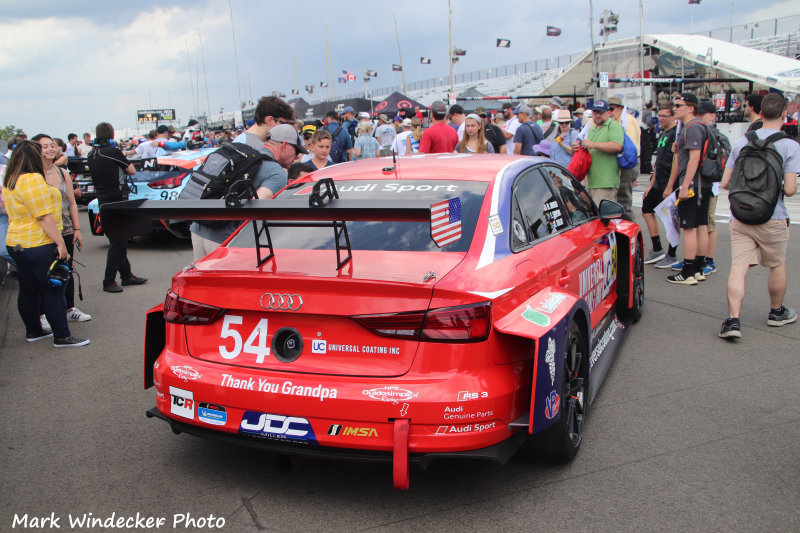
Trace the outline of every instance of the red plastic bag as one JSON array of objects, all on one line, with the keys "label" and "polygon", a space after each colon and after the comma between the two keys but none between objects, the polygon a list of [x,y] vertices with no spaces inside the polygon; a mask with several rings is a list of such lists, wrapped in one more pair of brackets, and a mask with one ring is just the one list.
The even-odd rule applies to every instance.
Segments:
[{"label": "red plastic bag", "polygon": [[579,147],[578,149],[573,155],[567,169],[574,177],[580,181],[584,180],[591,165],[591,155],[587,148]]}]

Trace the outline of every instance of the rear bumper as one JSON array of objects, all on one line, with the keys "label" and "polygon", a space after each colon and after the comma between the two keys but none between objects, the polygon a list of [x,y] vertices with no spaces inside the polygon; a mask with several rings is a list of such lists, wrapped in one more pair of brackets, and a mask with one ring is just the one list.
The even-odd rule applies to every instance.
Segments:
[{"label": "rear bumper", "polygon": [[[293,443],[273,441],[217,431],[178,421],[167,416],[154,407],[146,412],[147,418],[157,418],[167,422],[175,434],[184,433],[217,441],[240,445],[272,453],[323,459],[331,459],[378,463],[393,463],[393,451],[367,450],[321,446],[306,446]],[[526,431],[518,431],[509,438],[496,444],[479,449],[463,451],[419,453],[409,453],[408,462],[426,469],[435,459],[448,458],[484,460],[504,465],[522,446],[527,436]]]}]

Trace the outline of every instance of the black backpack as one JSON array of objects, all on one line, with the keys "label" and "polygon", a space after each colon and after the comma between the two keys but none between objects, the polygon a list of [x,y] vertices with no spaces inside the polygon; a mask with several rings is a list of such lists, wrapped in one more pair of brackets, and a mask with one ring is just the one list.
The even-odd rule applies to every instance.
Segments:
[{"label": "black backpack", "polygon": [[179,196],[179,200],[210,199],[223,198],[227,193],[232,183],[244,179],[253,179],[261,166],[262,161],[267,160],[274,161],[271,157],[244,143],[233,142],[235,143],[223,143],[220,148],[209,155],[201,166],[193,172],[188,183]]},{"label": "black backpack", "polygon": [[347,157],[345,149],[346,142],[340,136],[345,135],[350,136],[343,127],[337,124],[337,127],[335,131],[329,130],[331,134],[331,149],[329,155],[334,163],[347,162]]},{"label": "black backpack", "polygon": [[[252,180],[256,175],[263,161],[275,161],[272,157],[244,143],[236,142],[232,143],[223,143],[219,149],[209,154],[202,165],[198,169],[193,171],[187,184],[179,196],[178,200],[217,199],[225,197],[233,184],[241,180]],[[205,220],[201,223],[211,227],[221,227],[227,225],[230,221]]]},{"label": "black backpack", "polygon": [[700,166],[701,175],[706,182],[717,182],[721,181],[727,160],[731,151],[731,145],[729,139],[715,127],[707,126],[707,137],[703,151]]},{"label": "black backpack", "polygon": [[783,158],[774,145],[776,141],[788,137],[782,132],[777,132],[764,139],[760,139],[755,132],[747,132],[746,136],[748,143],[741,150],[734,164],[729,189],[729,200],[731,212],[737,220],[746,224],[755,225],[763,224],[771,219],[781,195],[783,183]]}]

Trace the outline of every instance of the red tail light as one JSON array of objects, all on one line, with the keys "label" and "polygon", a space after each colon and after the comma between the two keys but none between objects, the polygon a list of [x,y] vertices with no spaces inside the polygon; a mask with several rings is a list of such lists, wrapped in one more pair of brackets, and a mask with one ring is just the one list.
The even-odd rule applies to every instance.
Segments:
[{"label": "red tail light", "polygon": [[164,318],[166,322],[188,324],[208,324],[213,322],[223,314],[225,310],[217,307],[195,302],[181,298],[171,291],[168,291],[164,305]]},{"label": "red tail light", "polygon": [[432,342],[479,342],[488,338],[491,322],[491,302],[408,313],[354,316],[352,318],[378,336],[411,339]]},{"label": "red tail light", "polygon": [[148,187],[152,189],[171,189],[179,187],[182,185],[183,181],[187,174],[183,174],[173,177],[165,178],[160,180],[154,181],[148,183]]}]

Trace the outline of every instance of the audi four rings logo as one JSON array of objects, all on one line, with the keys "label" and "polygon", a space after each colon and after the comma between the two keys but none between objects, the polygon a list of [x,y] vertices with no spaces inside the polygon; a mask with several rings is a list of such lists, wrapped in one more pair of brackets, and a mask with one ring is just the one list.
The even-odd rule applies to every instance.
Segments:
[{"label": "audi four rings logo", "polygon": [[261,296],[260,303],[261,307],[267,310],[297,311],[302,307],[303,301],[301,296],[296,294],[265,293]]}]

